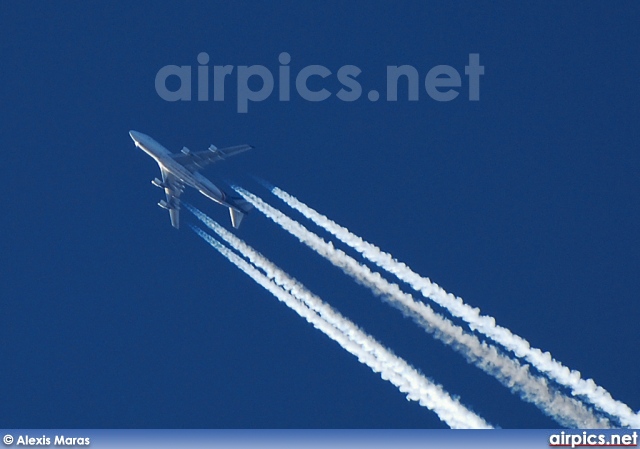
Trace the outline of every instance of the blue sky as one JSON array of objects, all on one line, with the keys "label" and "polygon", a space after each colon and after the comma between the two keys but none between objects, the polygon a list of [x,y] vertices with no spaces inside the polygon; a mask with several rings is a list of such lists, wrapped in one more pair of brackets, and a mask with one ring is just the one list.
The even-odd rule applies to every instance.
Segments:
[{"label": "blue sky", "polygon": [[[573,2],[532,4],[459,2],[344,3],[258,2],[167,4],[136,2],[106,4],[13,2],[0,5],[3,176],[5,188],[0,254],[2,294],[0,419],[6,427],[252,428],[257,427],[423,428],[444,427],[434,414],[412,402],[264,291],[187,229],[172,230],[166,212],[155,206],[162,193],[148,182],[160,174],[154,162],[134,146],[127,132],[132,128],[151,135],[173,151],[249,143],[257,149],[204,172],[213,181],[232,179],[281,207],[250,175],[266,178],[377,245],[588,377],[636,410],[640,409],[638,305],[640,156],[637,149],[640,108],[638,29],[640,10],[637,3]],[[556,427],[554,422],[435,340],[256,212],[244,221],[240,236],[490,422],[503,427]],[[363,97],[351,103],[337,99],[337,78],[309,80],[313,88],[327,87],[335,94],[323,102],[307,102],[293,92],[289,102],[278,101],[277,90],[265,101],[250,104],[248,114],[238,113],[233,75],[223,102],[166,102],[154,90],[155,73],[168,64],[196,66],[199,52],[209,53],[211,65],[265,65],[276,76],[280,52],[290,53],[292,77],[307,65],[320,64],[335,72],[344,65],[359,66]],[[471,53],[478,53],[485,72],[480,81],[480,101],[468,101],[464,74],[459,97],[449,102],[434,102],[421,84],[431,67],[448,64],[463,74]],[[371,88],[384,92],[386,66],[404,64],[415,66],[421,78],[419,101],[409,102],[401,86],[397,102],[367,100]],[[228,227],[228,213],[192,190],[183,197]],[[184,209],[183,222],[194,221]]]}]

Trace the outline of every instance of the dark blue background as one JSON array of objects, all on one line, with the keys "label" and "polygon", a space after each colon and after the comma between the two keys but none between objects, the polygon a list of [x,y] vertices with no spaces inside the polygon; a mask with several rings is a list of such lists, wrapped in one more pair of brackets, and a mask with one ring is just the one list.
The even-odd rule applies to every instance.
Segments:
[{"label": "dark blue background", "polygon": [[[524,5],[508,2],[349,2],[258,2],[163,4],[154,2],[86,3],[4,2],[0,7],[1,174],[4,186],[1,233],[0,422],[6,427],[162,427],[181,428],[256,427],[443,427],[434,414],[410,401],[229,264],[186,228],[172,230],[167,214],[155,205],[163,195],[148,182],[160,174],[154,162],[134,146],[127,133],[132,128],[149,134],[174,151],[248,143],[258,149],[205,172],[214,182],[232,178],[279,206],[248,174],[266,178],[388,251],[574,369],[582,371],[635,410],[640,409],[639,320],[639,138],[640,8],[636,2],[552,2]],[[422,331],[255,212],[237,233],[492,423],[506,427],[554,427],[555,423]],[[155,92],[154,77],[165,64],[197,66],[196,56],[204,50],[211,56],[210,65],[264,65],[277,75],[279,53],[289,52],[293,77],[305,65],[321,64],[333,71],[349,63],[362,69],[363,98],[349,104],[332,97],[321,103],[305,102],[293,92],[291,102],[278,102],[276,89],[268,100],[250,105],[248,114],[237,114],[234,74],[224,102],[164,102]],[[485,68],[479,102],[468,102],[465,75],[459,98],[445,104],[428,99],[421,82],[419,102],[408,102],[401,87],[398,102],[370,102],[365,95],[373,87],[384,93],[386,65],[415,65],[422,80],[430,67],[447,63],[463,74],[469,53],[478,53]],[[228,227],[228,212],[189,189],[183,197]],[[325,83],[335,93],[340,87],[333,77]]]}]

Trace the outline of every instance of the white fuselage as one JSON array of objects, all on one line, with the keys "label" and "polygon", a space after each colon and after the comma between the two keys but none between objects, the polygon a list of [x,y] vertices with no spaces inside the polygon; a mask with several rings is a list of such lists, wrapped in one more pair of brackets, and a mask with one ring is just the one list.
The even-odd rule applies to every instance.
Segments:
[{"label": "white fuselage", "polygon": [[[154,159],[158,164],[162,170],[170,173],[185,184],[196,189],[212,200],[222,205],[229,207],[226,201],[225,194],[209,180],[199,173],[193,173],[174,159],[173,154],[167,149],[148,135],[135,131],[131,131],[130,135],[137,147],[141,149]],[[170,189],[165,188],[165,191]]]}]

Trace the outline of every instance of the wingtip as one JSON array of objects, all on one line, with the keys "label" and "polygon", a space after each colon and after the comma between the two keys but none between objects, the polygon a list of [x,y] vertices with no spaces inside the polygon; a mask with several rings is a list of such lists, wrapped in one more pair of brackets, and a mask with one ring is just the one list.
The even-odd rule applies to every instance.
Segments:
[{"label": "wingtip", "polygon": [[275,186],[269,182],[259,177],[254,175],[250,175],[253,179],[267,189],[271,191]]}]

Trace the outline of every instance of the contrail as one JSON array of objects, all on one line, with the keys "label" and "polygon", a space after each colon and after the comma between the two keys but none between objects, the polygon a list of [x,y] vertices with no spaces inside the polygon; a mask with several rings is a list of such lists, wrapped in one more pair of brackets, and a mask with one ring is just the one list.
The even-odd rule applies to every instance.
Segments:
[{"label": "contrail", "polygon": [[597,417],[579,401],[567,397],[551,388],[543,378],[534,376],[529,372],[528,367],[502,354],[494,347],[482,342],[474,335],[467,333],[460,327],[435,312],[428,305],[414,300],[412,296],[401,291],[397,284],[390,283],[382,277],[332,245],[246,190],[239,187],[234,188],[257,209],[325,258],[389,303],[399,309],[426,330],[464,355],[466,359],[494,377],[525,400],[534,404],[548,415],[564,426],[590,428],[611,426],[608,420]]},{"label": "contrail", "polygon": [[405,264],[396,260],[393,256],[359,237],[308,206],[278,187],[268,186],[272,193],[294,209],[360,253],[367,259],[408,284],[423,295],[446,309],[453,315],[467,322],[470,328],[483,334],[512,351],[517,356],[525,359],[538,369],[560,384],[570,388],[573,394],[583,396],[590,402],[605,412],[619,419],[622,424],[636,428],[640,427],[640,416],[634,413],[632,409],[625,404],[614,399],[608,391],[598,385],[591,379],[582,379],[579,371],[571,370],[553,358],[549,352],[545,352],[532,346],[527,340],[496,324],[495,318],[480,313],[480,309],[469,306],[460,298],[448,293],[441,287],[415,272]]},{"label": "contrail", "polygon": [[[416,401],[435,412],[440,419],[452,428],[492,428],[487,422],[454,399],[438,385],[421,375],[402,359],[396,356],[335,311],[318,298],[314,298],[317,306],[336,321],[340,322],[338,326],[333,325],[315,311],[309,308],[254,267],[197,227],[192,227],[195,232],[225,257],[258,283],[314,326],[335,341],[369,367],[375,372],[380,373],[382,378],[392,383],[402,392],[407,394],[407,399]],[[340,328],[349,329],[344,331]],[[301,292],[302,287],[298,285]]]}]

